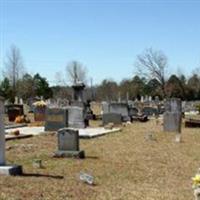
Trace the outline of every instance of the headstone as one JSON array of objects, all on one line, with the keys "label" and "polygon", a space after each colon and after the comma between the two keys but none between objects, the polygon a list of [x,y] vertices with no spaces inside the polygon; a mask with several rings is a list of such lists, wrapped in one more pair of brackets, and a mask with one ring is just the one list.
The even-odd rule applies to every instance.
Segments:
[{"label": "headstone", "polygon": [[19,102],[19,100],[17,96],[15,96],[15,99],[14,104],[18,104]]},{"label": "headstone", "polygon": [[109,111],[110,113],[114,113],[121,114],[122,118],[122,121],[127,122],[125,121],[130,121],[129,112],[128,104],[126,103],[110,103],[109,106]]},{"label": "headstone", "polygon": [[121,93],[119,91],[118,96],[118,103],[122,102],[121,101]]},{"label": "headstone", "polygon": [[160,101],[159,98],[159,96],[156,96],[155,99],[155,104],[158,105]]},{"label": "headstone", "polygon": [[145,97],[141,96],[141,100],[139,100],[143,103],[144,102],[144,98]]},{"label": "headstone", "polygon": [[22,168],[21,166],[13,165],[6,165],[5,152],[5,134],[3,118],[4,114],[4,102],[2,97],[0,97],[0,174],[9,175],[17,175],[22,174]]},{"label": "headstone", "polygon": [[85,113],[83,108],[74,106],[69,106],[68,108],[67,106],[68,114],[68,126],[74,128],[84,128],[86,127],[85,118],[86,113]]},{"label": "headstone", "polygon": [[0,102],[0,165],[5,165],[5,139],[4,126],[3,117],[4,111],[3,100],[1,97]]},{"label": "headstone", "polygon": [[25,114],[24,113],[23,105],[17,104],[9,104],[11,105],[6,105],[5,107],[7,115],[8,113],[8,118],[10,122],[15,121],[15,120],[17,116],[21,116]]},{"label": "headstone", "polygon": [[158,110],[156,108],[150,107],[145,107],[142,109],[142,113],[148,116],[157,115],[158,115]]},{"label": "headstone", "polygon": [[110,113],[109,112],[109,104],[106,102],[102,102],[102,114]]},{"label": "headstone", "polygon": [[139,111],[138,110],[136,107],[130,107],[129,110],[129,116],[133,117],[131,116],[137,116]]},{"label": "headstone", "polygon": [[24,99],[20,98],[20,102],[19,102],[22,106],[23,104],[23,100]]},{"label": "headstone", "polygon": [[144,101],[147,102],[148,102],[149,98],[148,95],[145,95],[145,97]]},{"label": "headstone", "polygon": [[46,105],[46,104],[42,99],[41,101],[37,101],[33,104],[34,106],[34,120],[38,122],[45,121]]},{"label": "headstone", "polygon": [[185,127],[192,128],[200,128],[200,119],[186,119],[185,122]]},{"label": "headstone", "polygon": [[58,132],[58,150],[55,154],[55,156],[60,157],[73,157],[84,158],[85,156],[85,155],[84,151],[81,151],[79,147],[79,132],[77,129],[69,128],[63,128],[65,129],[60,129]]},{"label": "headstone", "polygon": [[129,102],[129,92],[127,92],[126,95],[126,101]]},{"label": "headstone", "polygon": [[169,132],[176,132],[180,133],[181,131],[182,113],[181,100],[177,98],[173,98],[168,100],[165,102],[165,111],[163,121],[164,119],[164,131]]},{"label": "headstone", "polygon": [[46,111],[45,129],[45,131],[56,131],[62,128],[68,127],[68,110],[63,108],[47,108]]},{"label": "headstone", "polygon": [[104,113],[102,117],[103,125],[106,125],[110,123],[117,124],[121,124],[122,122],[122,118],[121,114],[117,113],[105,113],[105,115]]}]

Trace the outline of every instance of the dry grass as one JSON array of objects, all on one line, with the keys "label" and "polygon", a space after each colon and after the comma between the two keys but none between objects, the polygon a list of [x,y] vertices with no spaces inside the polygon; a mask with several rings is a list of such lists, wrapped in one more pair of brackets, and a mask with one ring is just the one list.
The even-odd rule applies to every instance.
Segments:
[{"label": "dry grass", "polygon": [[[154,120],[146,123],[135,123],[125,127],[122,132],[112,134],[89,140],[81,140],[81,149],[84,149],[87,157],[83,160],[60,158],[52,158],[52,154],[56,149],[57,144],[55,135],[44,135],[18,141],[13,141],[7,142],[7,146],[13,147],[7,153],[7,159],[9,163],[15,163],[23,165],[25,176],[15,177],[7,177],[1,176],[0,181],[0,199],[25,199],[34,200],[46,199],[59,200],[63,199],[88,200],[102,200],[106,199],[125,200],[184,200],[192,200],[193,196],[191,186],[191,179],[200,165],[200,129],[183,129],[182,137],[183,143],[174,143],[175,135],[163,133],[161,125],[155,125]],[[79,181],[78,176],[80,171],[91,173],[95,178],[96,186],[91,186],[87,185]],[[37,169],[32,166],[32,161],[37,158],[42,159],[45,169]],[[145,135],[150,132],[155,132],[156,141],[146,140]]]}]

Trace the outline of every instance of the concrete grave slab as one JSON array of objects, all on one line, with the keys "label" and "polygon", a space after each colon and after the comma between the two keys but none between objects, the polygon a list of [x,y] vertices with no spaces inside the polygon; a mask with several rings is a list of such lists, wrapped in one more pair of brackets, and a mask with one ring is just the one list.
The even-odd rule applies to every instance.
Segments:
[{"label": "concrete grave slab", "polygon": [[121,128],[114,128],[109,130],[102,127],[97,127],[99,128],[93,128],[79,129],[79,137],[82,138],[93,138],[105,135],[110,133],[114,133],[122,131],[121,130]]},{"label": "concrete grave slab", "polygon": [[[121,131],[121,129],[119,128],[114,128],[109,130],[102,127],[99,127],[95,128],[90,128],[78,129],[79,131],[79,137],[82,138],[92,138],[104,135],[111,133],[113,133]],[[23,127],[25,128],[16,129],[19,130],[21,134],[26,135],[32,134],[33,135],[39,135],[44,134],[45,130],[44,131],[44,127]],[[7,133],[10,131],[17,130],[15,129],[9,129]]]},{"label": "concrete grave slab", "polygon": [[25,135],[39,135],[43,133],[44,133],[45,129],[44,131],[44,127],[22,127],[20,128],[15,128],[6,130],[6,134],[10,133],[11,132],[15,132],[13,131],[19,130],[20,134]]}]

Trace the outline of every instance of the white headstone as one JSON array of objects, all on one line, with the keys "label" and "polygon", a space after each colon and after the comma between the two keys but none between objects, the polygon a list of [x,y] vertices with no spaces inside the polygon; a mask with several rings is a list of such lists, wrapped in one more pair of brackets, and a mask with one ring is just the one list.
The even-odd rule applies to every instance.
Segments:
[{"label": "white headstone", "polygon": [[142,95],[141,97],[141,101],[143,104],[144,100],[144,97]]},{"label": "white headstone", "polygon": [[18,104],[19,102],[18,103],[18,98],[19,97],[15,96],[15,100],[14,104]]},{"label": "white headstone", "polygon": [[24,99],[20,98],[20,104],[23,105],[23,100]]},{"label": "white headstone", "polygon": [[3,98],[0,97],[0,165],[5,165],[5,139],[4,124],[3,120],[4,110],[4,102]]}]

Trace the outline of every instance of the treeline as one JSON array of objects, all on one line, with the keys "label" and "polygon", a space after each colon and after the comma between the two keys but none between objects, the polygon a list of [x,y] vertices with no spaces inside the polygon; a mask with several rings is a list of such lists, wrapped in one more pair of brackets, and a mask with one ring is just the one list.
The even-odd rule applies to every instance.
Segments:
[{"label": "treeline", "polygon": [[119,84],[112,80],[105,80],[99,85],[94,88],[95,93],[95,99],[100,100],[117,100],[120,98],[125,101],[128,97],[130,100],[139,99],[144,95],[152,96],[153,100],[157,95],[161,99],[169,97],[177,97],[183,100],[200,100],[200,77],[198,74],[194,74],[187,79],[184,75],[178,76],[172,74],[166,82],[165,80],[164,93],[163,92],[162,86],[157,79],[146,80],[144,77],[135,76],[131,79],[126,79],[122,80]]},{"label": "treeline", "polygon": [[[86,99],[101,101],[106,100],[115,101],[119,99],[123,100],[130,99],[130,100],[139,99],[143,96],[152,96],[153,100],[157,96],[161,99],[168,97],[177,97],[183,100],[200,100],[200,77],[198,74],[194,74],[187,79],[184,75],[179,76],[173,75],[170,76],[165,85],[165,95],[164,97],[160,82],[155,79],[147,80],[143,77],[135,76],[131,79],[125,79],[118,83],[112,80],[103,80],[101,84],[94,86],[88,86],[85,91],[85,95]],[[21,78],[16,81],[15,87],[14,88],[10,81],[6,76],[1,82],[0,85],[0,92],[3,97],[13,103],[16,96],[26,101],[31,98],[38,97],[43,97],[44,99],[55,98],[53,99],[62,98],[60,99],[66,98],[71,101],[72,93],[72,88],[69,86],[59,86],[59,85],[50,87],[46,78],[37,73],[33,76],[26,74]]]},{"label": "treeline", "polygon": [[[177,97],[183,100],[200,100],[200,72],[193,73],[193,75],[187,78],[183,75],[178,76],[174,74],[167,78],[166,75],[166,69],[168,65],[168,60],[166,55],[162,51],[150,49],[145,50],[144,52],[137,56],[135,67],[138,69],[140,76],[137,75],[132,78],[125,79],[118,83],[112,80],[108,79],[103,80],[100,84],[94,86],[92,85],[86,87],[85,94],[85,99],[100,101],[106,100],[115,101],[120,99],[123,100],[130,100],[139,99],[143,96],[152,96],[152,100],[157,96],[161,99],[169,97]],[[40,97],[39,98],[47,99],[51,98],[58,99],[58,98],[71,100],[73,90],[70,86],[66,86],[66,77],[70,80],[72,85],[78,82],[85,82],[87,71],[85,67],[80,63],[76,61],[69,63],[66,67],[66,73],[57,73],[56,82],[58,82],[57,86],[50,87],[47,79],[38,73],[33,76],[25,72],[22,59],[19,48],[15,46],[11,46],[10,51],[7,57],[3,74],[4,79],[0,81],[0,95],[11,102],[14,102],[16,96],[27,102],[30,98]]]},{"label": "treeline", "polygon": [[53,93],[51,88],[50,88],[48,83],[46,79],[39,74],[38,73],[33,76],[29,75],[31,74],[26,74],[22,76],[23,77],[15,81],[15,84],[13,84],[11,80],[7,77],[4,78],[2,82],[1,80],[0,87],[0,95],[2,96],[7,100],[12,103],[14,103],[15,99],[15,97],[21,98],[25,101],[27,101],[32,98],[32,99],[36,97],[42,97],[45,99],[51,98],[53,97]]}]

